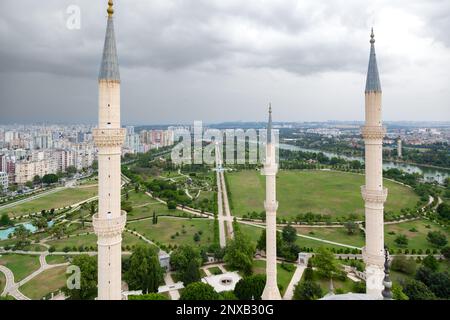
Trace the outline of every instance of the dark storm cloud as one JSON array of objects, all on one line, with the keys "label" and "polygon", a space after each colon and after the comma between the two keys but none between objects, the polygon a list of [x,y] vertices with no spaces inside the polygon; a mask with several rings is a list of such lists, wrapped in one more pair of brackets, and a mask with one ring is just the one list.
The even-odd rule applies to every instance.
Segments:
[{"label": "dark storm cloud", "polygon": [[[425,1],[415,0],[380,1],[338,0],[334,1],[260,0],[239,1],[235,0],[115,0],[116,33],[124,88],[124,102],[133,113],[124,113],[125,121],[170,122],[181,121],[196,113],[210,121],[222,113],[211,110],[212,105],[222,107],[240,103],[246,104],[245,117],[252,118],[262,102],[277,94],[286,106],[287,119],[301,120],[305,112],[288,116],[287,109],[295,111],[299,99],[314,109],[323,108],[323,113],[310,113],[311,118],[325,120],[341,116],[353,119],[354,112],[333,113],[337,103],[352,105],[360,101],[344,95],[342,101],[328,101],[323,97],[308,96],[309,86],[316,88],[330,85],[345,92],[352,87],[351,95],[361,94],[356,88],[362,87],[367,64],[369,27],[375,23],[378,45],[387,47],[384,51],[379,50],[380,64],[386,85],[394,85],[398,75],[406,77],[403,68],[434,63],[447,63],[438,69],[448,65],[450,1],[444,0]],[[86,121],[95,117],[96,102],[95,81],[98,71],[103,43],[107,1],[91,0],[1,0],[0,5],[0,71],[1,117],[7,121],[31,121],[35,119],[53,121]],[[81,7],[81,30],[69,30],[66,26],[68,6],[73,4]],[[447,76],[430,67],[430,72],[421,76],[442,80]],[[418,38],[415,44],[401,38],[389,39],[391,32]],[[62,106],[79,111],[69,119],[63,119],[67,114],[59,110]],[[305,92],[293,92],[291,88],[295,79],[302,84]],[[441,111],[448,95],[443,95],[433,100]],[[243,110],[238,104],[233,112],[223,112],[224,119]],[[436,45],[437,50],[426,52],[429,42],[420,42],[423,38]],[[346,81],[340,81],[336,74],[341,74]],[[410,53],[401,50],[411,45]],[[30,109],[29,104],[40,106]]]}]

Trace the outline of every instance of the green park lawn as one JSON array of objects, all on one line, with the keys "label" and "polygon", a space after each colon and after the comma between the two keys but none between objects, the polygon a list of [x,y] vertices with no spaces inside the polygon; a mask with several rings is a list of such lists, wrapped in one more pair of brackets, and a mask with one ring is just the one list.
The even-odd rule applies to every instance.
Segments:
[{"label": "green park lawn", "polygon": [[1,272],[0,273],[0,294],[2,293],[6,285],[6,279],[5,275]]},{"label": "green park lawn", "polygon": [[[288,271],[282,267],[280,263],[277,263],[277,279],[278,285],[282,287],[281,294],[282,295],[283,295],[289,284],[295,271],[295,269],[292,271]],[[266,274],[266,261],[262,260],[254,260],[253,263],[253,273],[256,274]]]},{"label": "green park lawn", "polygon": [[31,299],[36,300],[42,299],[46,295],[52,292],[54,292],[62,288],[66,285],[66,275],[65,273],[67,268],[65,265],[60,267],[56,267],[45,271],[41,273],[20,287],[20,291],[25,295]]},{"label": "green park lawn", "polygon": [[185,213],[179,210],[169,210],[166,205],[161,203],[156,200],[147,196],[147,202],[143,204],[135,206],[134,201],[132,204],[133,210],[127,214],[127,220],[129,221],[152,217],[154,211],[159,217],[160,215],[181,216]]},{"label": "green park lawn", "polygon": [[[416,221],[404,222],[399,224],[385,225],[385,241],[389,248],[400,249],[408,248],[409,250],[414,249],[420,249],[424,250],[428,249],[434,249],[437,248],[427,241],[427,236],[428,232],[433,231],[439,231],[447,235],[447,239],[449,232],[438,225],[425,219],[415,220]],[[401,247],[396,244],[394,240],[399,234],[403,234],[407,237],[409,241],[407,247]],[[414,227],[418,232],[411,231]],[[390,234],[390,232],[394,232],[396,234]]]},{"label": "green park lawn", "polygon": [[68,262],[69,259],[68,256],[60,255],[51,255],[51,254],[46,256],[46,260],[47,264],[60,264]]},{"label": "green park lawn", "polygon": [[39,269],[40,265],[39,261],[39,257],[36,255],[30,255],[8,254],[4,254],[0,256],[0,264],[8,268],[13,272],[14,276],[14,281],[18,282],[22,280],[33,272]]},{"label": "green park lawn", "polygon": [[[365,242],[363,233],[359,231],[353,235],[348,235],[346,228],[328,227],[297,227],[296,225],[297,233],[303,235],[322,239],[335,242],[358,247],[363,247]],[[328,244],[323,243],[324,247]],[[304,239],[303,237],[299,239]]]},{"label": "green park lawn", "polygon": [[[68,251],[73,251],[74,247],[76,247],[78,252],[79,246],[88,247],[90,251],[91,247],[97,250],[97,236],[94,234],[90,234],[86,235],[83,235],[67,238],[56,240],[52,240],[47,242],[48,245],[55,247],[56,251],[60,252],[64,250],[65,247],[69,247],[71,249]],[[127,232],[123,232],[123,239],[122,246],[127,248],[127,246],[131,247],[139,244],[146,245],[147,243],[135,236]]]},{"label": "green park lawn", "polygon": [[[328,171],[318,171],[282,170],[278,173],[277,182],[277,197],[279,202],[278,215],[282,217],[294,217],[298,214],[308,212],[339,216],[347,216],[353,213],[363,216],[364,206],[359,187],[364,184],[364,176],[351,173]],[[265,196],[265,177],[255,170],[247,170],[227,173],[233,205],[233,214],[239,216],[255,211],[259,213],[264,211],[263,203]],[[386,204],[386,210],[399,213],[402,208],[413,208],[420,198],[409,188],[391,181],[385,180],[384,185],[390,190]]]},{"label": "green park lawn", "polygon": [[222,274],[222,272],[220,268],[216,266],[215,267],[207,268],[209,272],[211,272],[212,275],[217,275]]},{"label": "green park lawn", "polygon": [[[158,217],[158,224],[152,224],[152,220],[146,220],[130,223],[129,223],[128,228],[134,230],[143,235],[148,239],[157,241],[166,245],[206,245],[212,243],[213,239],[213,220],[198,218],[191,219],[170,217]],[[194,240],[194,234],[201,230],[200,241],[196,242]],[[184,228],[185,233],[182,232]]]},{"label": "green park lawn", "polygon": [[98,187],[94,186],[86,186],[84,187],[72,188],[68,188],[39,198],[7,209],[0,210],[0,214],[7,213],[11,216],[19,216],[31,213],[39,212],[43,210],[48,210],[54,208],[59,208],[71,205],[88,199],[97,195]]}]

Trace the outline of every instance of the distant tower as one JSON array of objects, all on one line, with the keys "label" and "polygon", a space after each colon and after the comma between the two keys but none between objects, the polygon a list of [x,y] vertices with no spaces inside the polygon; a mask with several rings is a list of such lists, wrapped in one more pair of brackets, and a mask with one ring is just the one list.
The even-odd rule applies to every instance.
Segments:
[{"label": "distant tower", "polygon": [[402,141],[400,137],[398,137],[397,140],[397,154],[398,158],[402,158]]},{"label": "distant tower", "polygon": [[266,177],[266,199],[264,204],[266,212],[266,284],[262,296],[262,300],[281,300],[281,296],[277,284],[277,272],[276,231],[276,213],[278,205],[276,198],[276,175],[278,170],[278,166],[276,162],[275,144],[273,143],[272,130],[272,110],[270,105],[269,108],[269,117],[267,133],[266,156],[263,173]]},{"label": "distant tower", "polygon": [[365,202],[365,218],[366,244],[363,250],[363,256],[366,266],[366,290],[368,294],[381,298],[381,293],[383,289],[384,268],[384,228],[383,221],[384,203],[387,197],[387,189],[383,187],[382,162],[382,142],[385,135],[385,129],[382,125],[382,94],[377,65],[374,45],[375,41],[372,28],[370,56],[365,93],[365,125],[362,129],[362,133],[365,143],[365,186],[362,186],[362,196]]},{"label": "distant tower", "polygon": [[120,78],[113,22],[113,1],[109,0],[107,9],[108,15],[106,34],[102,60],[99,75],[99,126],[93,133],[95,143],[98,149],[98,177],[99,185],[98,192],[99,200],[98,211],[93,218],[93,224],[94,230],[98,237],[98,300],[118,300],[122,299],[121,290],[121,252],[122,234],[126,221],[126,213],[121,210],[121,149],[125,135],[125,129],[121,129],[120,118]]}]

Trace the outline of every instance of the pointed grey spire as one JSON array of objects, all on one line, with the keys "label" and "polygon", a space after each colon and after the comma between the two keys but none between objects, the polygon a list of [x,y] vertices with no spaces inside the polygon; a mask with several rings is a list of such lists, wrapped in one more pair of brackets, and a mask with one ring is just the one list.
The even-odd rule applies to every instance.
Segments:
[{"label": "pointed grey spire", "polygon": [[99,80],[120,81],[120,76],[118,58],[117,54],[115,36],[114,29],[113,16],[112,1],[109,2],[108,15],[107,26],[104,47],[102,60],[99,75]]},{"label": "pointed grey spire", "polygon": [[272,111],[271,104],[269,104],[269,117],[267,129],[267,143],[271,143],[272,141]]},{"label": "pointed grey spire", "polygon": [[375,41],[374,36],[373,29],[372,27],[371,35],[371,39],[370,41],[371,45],[369,63],[367,76],[365,92],[382,92],[381,87],[378,70],[377,65],[375,49],[374,45]]}]

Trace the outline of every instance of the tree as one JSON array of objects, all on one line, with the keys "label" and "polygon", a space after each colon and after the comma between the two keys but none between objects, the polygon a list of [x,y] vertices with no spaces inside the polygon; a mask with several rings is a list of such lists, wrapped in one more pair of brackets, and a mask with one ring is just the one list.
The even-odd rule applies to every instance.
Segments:
[{"label": "tree", "polygon": [[[93,300],[97,295],[97,258],[87,255],[78,255],[73,258],[72,265],[76,266],[80,268],[80,284],[79,289],[69,289],[68,287],[64,287],[63,290],[68,299],[73,300]],[[71,275],[66,276],[69,278]]]},{"label": "tree", "polygon": [[290,225],[286,225],[288,226],[283,227],[282,234],[282,239],[286,242],[290,244],[295,243],[297,239],[297,232],[295,228]]},{"label": "tree", "polygon": [[[200,274],[198,270],[202,263],[202,258],[200,252],[197,248],[191,246],[185,245],[179,247],[172,252],[170,262],[172,267],[176,270],[178,279],[185,279],[188,283],[200,279]],[[197,270],[197,272],[194,271],[194,266]]]},{"label": "tree", "polygon": [[444,299],[450,299],[450,276],[448,272],[436,272],[426,267],[422,267],[418,269],[415,279],[423,283],[438,297]]},{"label": "tree", "polygon": [[437,209],[437,212],[442,219],[449,220],[450,218],[450,205],[444,202],[440,204]]},{"label": "tree", "polygon": [[167,206],[169,210],[175,210],[177,205],[176,206],[176,202],[172,200],[171,200],[167,202]]},{"label": "tree", "polygon": [[259,274],[246,277],[239,280],[236,285],[234,291],[235,296],[240,300],[261,300],[261,296],[263,292],[266,282],[266,276],[262,274]]},{"label": "tree", "polygon": [[13,223],[9,217],[7,213],[4,213],[0,218],[0,226],[8,226],[13,225]]},{"label": "tree", "polygon": [[308,260],[307,268],[305,269],[304,274],[303,276],[304,280],[313,280],[314,272],[312,266],[311,260]]},{"label": "tree", "polygon": [[180,300],[219,300],[219,295],[214,289],[211,285],[201,282],[194,282],[185,287],[182,292],[180,296]]},{"label": "tree", "polygon": [[323,294],[320,285],[310,280],[306,280],[297,284],[295,287],[293,296],[294,300],[316,300],[322,297]]},{"label": "tree", "polygon": [[133,210],[132,203],[128,201],[122,201],[121,204],[121,209],[127,212],[128,213],[132,211]]},{"label": "tree", "polygon": [[68,166],[66,169],[66,173],[67,173],[69,177],[71,177],[77,173],[77,168],[74,166]]},{"label": "tree", "polygon": [[391,270],[401,272],[405,274],[412,275],[415,273],[416,268],[416,264],[414,260],[412,259],[407,259],[405,256],[402,255],[394,257],[394,258],[391,264]]},{"label": "tree", "polygon": [[427,258],[426,256],[422,262],[423,266],[429,269],[434,272],[438,270],[439,266],[439,264],[437,260],[435,259],[433,255],[428,255]]},{"label": "tree", "polygon": [[34,218],[32,222],[32,225],[36,227],[38,230],[42,230],[47,228],[48,227],[48,223],[46,218],[44,217],[40,217],[38,218]]},{"label": "tree", "polygon": [[445,235],[439,231],[430,231],[427,235],[427,240],[432,244],[438,247],[444,247],[447,243],[448,242],[447,239]]},{"label": "tree", "polygon": [[187,265],[186,270],[182,273],[182,277],[181,279],[183,283],[185,286],[190,284],[191,283],[200,281],[201,277],[200,273],[199,268],[198,262],[194,260],[190,260]]},{"label": "tree", "polygon": [[448,260],[450,259],[450,247],[446,246],[448,247],[443,248],[441,251],[442,255]]},{"label": "tree", "polygon": [[163,269],[160,267],[158,253],[155,248],[139,245],[135,249],[130,258],[128,271],[125,274],[125,278],[131,290],[142,290],[143,293],[156,292],[158,291],[159,286],[163,280]]},{"label": "tree", "polygon": [[406,235],[400,234],[395,238],[394,242],[399,246],[404,247],[406,247],[408,245],[409,241]]},{"label": "tree", "polygon": [[408,296],[404,293],[402,287],[396,283],[395,282],[392,284],[392,288],[393,298],[395,300],[409,300]]},{"label": "tree", "polygon": [[30,244],[32,242],[28,239],[31,234],[32,233],[21,224],[15,228],[13,234],[12,232],[12,236],[16,238],[15,247],[17,249],[22,249],[26,246]]},{"label": "tree", "polygon": [[252,273],[252,269],[253,257],[255,252],[255,248],[246,236],[240,232],[235,232],[235,238],[227,243],[225,251],[224,261],[232,268],[242,271],[245,275],[249,275]]},{"label": "tree", "polygon": [[415,280],[410,280],[404,285],[403,292],[408,296],[409,300],[434,300],[437,298],[436,297],[432,291],[423,283],[419,281]]},{"label": "tree", "polygon": [[316,267],[319,274],[324,277],[330,279],[334,276],[332,275],[338,271],[338,269],[337,264],[333,253],[326,248],[324,247],[320,247],[317,252],[317,253],[314,258],[314,264]]},{"label": "tree", "polygon": [[137,295],[132,295],[128,296],[128,300],[169,300],[165,295],[157,293],[147,293],[149,294]]},{"label": "tree", "polygon": [[42,180],[40,176],[39,175],[35,175],[33,179],[33,184],[37,185],[42,183]]},{"label": "tree", "polygon": [[58,176],[55,174],[47,174],[43,176],[42,181],[43,183],[48,185],[51,184],[57,183],[59,179],[58,180]]},{"label": "tree", "polygon": [[[344,227],[347,229],[347,233],[350,235],[354,235],[359,229],[359,228],[358,224],[353,221],[349,221],[344,223]],[[358,162],[359,164],[359,161]]]},{"label": "tree", "polygon": [[266,230],[262,228],[260,238],[258,240],[256,248],[258,250],[265,250],[266,248]]},{"label": "tree", "polygon": [[25,184],[25,186],[29,188],[30,189],[34,188],[33,187],[33,182],[31,181],[27,181]]}]

